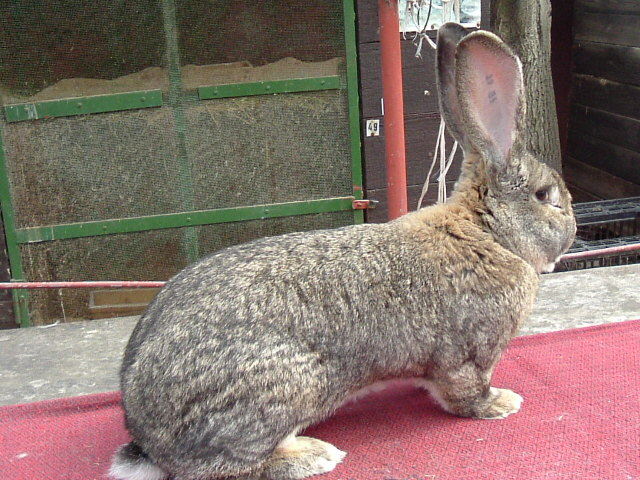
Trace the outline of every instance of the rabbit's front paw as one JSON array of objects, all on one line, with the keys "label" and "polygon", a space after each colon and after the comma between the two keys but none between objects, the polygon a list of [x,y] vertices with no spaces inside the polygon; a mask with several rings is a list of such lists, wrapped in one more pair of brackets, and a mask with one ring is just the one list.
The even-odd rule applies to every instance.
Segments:
[{"label": "rabbit's front paw", "polygon": [[490,390],[491,398],[489,402],[478,417],[485,419],[504,419],[509,415],[518,412],[524,399],[520,395],[510,390],[491,387]]},{"label": "rabbit's front paw", "polygon": [[277,448],[273,456],[268,462],[260,480],[299,480],[310,476],[329,472],[335,468],[347,454],[330,444],[313,438],[301,436],[288,439]]}]

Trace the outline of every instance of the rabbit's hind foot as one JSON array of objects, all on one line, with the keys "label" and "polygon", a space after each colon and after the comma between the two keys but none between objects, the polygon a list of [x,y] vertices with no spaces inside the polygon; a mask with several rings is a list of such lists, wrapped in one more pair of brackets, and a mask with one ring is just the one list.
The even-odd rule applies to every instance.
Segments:
[{"label": "rabbit's hind foot", "polygon": [[519,411],[523,400],[521,396],[508,389],[501,389],[490,386],[491,371],[479,369],[474,364],[467,362],[460,368],[456,370],[438,372],[437,380],[417,379],[418,384],[426,388],[437,402],[447,411],[459,416],[486,419],[502,419]]},{"label": "rabbit's hind foot", "polygon": [[523,399],[520,395],[508,389],[502,389],[491,387],[490,392],[492,399],[480,416],[480,418],[487,419],[505,419],[509,414],[517,413],[520,409]]},{"label": "rabbit's hind foot", "polygon": [[261,480],[299,480],[314,475],[330,472],[342,461],[346,454],[327,442],[304,436],[289,436],[277,447],[272,456],[265,464]]}]

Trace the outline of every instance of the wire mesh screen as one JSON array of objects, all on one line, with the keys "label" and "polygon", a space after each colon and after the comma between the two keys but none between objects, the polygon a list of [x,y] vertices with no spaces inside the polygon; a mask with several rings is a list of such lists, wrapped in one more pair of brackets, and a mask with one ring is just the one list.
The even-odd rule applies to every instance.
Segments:
[{"label": "wire mesh screen", "polygon": [[6,0],[0,3],[0,94],[6,104],[28,100],[42,100],[139,90],[143,88],[160,88],[168,85],[167,76],[163,69],[165,46],[161,5],[158,0],[140,0],[125,2],[89,2],[82,0],[47,1],[43,0]]},{"label": "wire mesh screen", "polygon": [[351,194],[349,143],[346,115],[346,99],[343,91],[326,91],[273,96],[263,96],[215,100],[195,105],[187,110],[187,154],[189,161],[187,179],[179,179],[181,167],[174,134],[174,118],[169,108],[150,109],[8,124],[4,129],[8,168],[14,197],[17,227],[26,227],[149,215],[185,211],[343,196]]},{"label": "wire mesh screen", "polygon": [[266,0],[258,2],[245,2],[185,0],[177,3],[177,24],[180,47],[180,60],[184,85],[188,88],[203,85],[263,81],[336,75],[345,63],[342,2],[326,0]]},{"label": "wire mesh screen", "polygon": [[[239,243],[266,236],[270,236],[288,232],[339,227],[351,224],[353,215],[350,211],[306,215],[193,227],[45,242],[34,244],[23,245],[22,250],[27,278],[54,280],[107,280],[111,279],[136,280],[168,279],[189,263],[185,241],[185,230],[192,229],[198,239],[202,252],[212,252]],[[65,321],[92,317],[91,300],[92,291],[85,289],[67,289],[58,291],[38,290],[30,292],[29,300],[32,319],[35,324],[43,324],[58,320]]]},{"label": "wire mesh screen", "polygon": [[176,171],[175,160],[177,155],[176,142],[173,132],[173,118],[170,108],[160,108],[61,118],[32,122],[21,122],[9,124],[4,128],[6,160],[14,198],[17,227],[27,227],[148,215],[180,211],[183,204],[182,193],[173,179]]},{"label": "wire mesh screen", "polygon": [[346,95],[342,90],[212,100],[187,108],[187,145],[193,178],[196,208],[228,207],[324,198],[350,195],[352,191],[349,136],[347,121]]},{"label": "wire mesh screen", "polygon": [[[4,139],[4,157],[17,229],[72,224],[225,208],[351,196],[353,192],[351,147],[349,129],[343,3],[328,0],[240,2],[221,0],[134,0],[129,2],[29,1],[9,0],[0,4],[0,106],[61,105],[70,97],[78,107],[101,96],[111,99],[133,92],[161,90],[156,108],[140,108],[140,104],[90,111],[81,116],[77,110],[18,120],[0,114],[0,132]],[[127,280],[167,279],[193,259],[223,247],[266,235],[352,224],[353,212],[330,213],[51,241],[45,238],[20,246],[25,279],[33,281],[118,279]],[[204,100],[197,88],[217,85],[333,77],[332,89]],[[59,319],[88,318],[91,291],[31,292],[29,306],[33,320],[40,324]]]}]

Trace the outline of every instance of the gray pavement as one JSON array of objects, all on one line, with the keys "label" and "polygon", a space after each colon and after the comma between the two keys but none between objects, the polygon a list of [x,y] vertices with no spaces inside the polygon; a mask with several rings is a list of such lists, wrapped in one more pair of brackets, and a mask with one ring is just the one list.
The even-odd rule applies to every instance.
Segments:
[{"label": "gray pavement", "polygon": [[[54,398],[118,390],[117,374],[122,353],[137,318],[127,317],[12,330],[0,330],[0,405],[23,403]],[[522,335],[635,319],[640,319],[640,264],[544,275],[536,307],[532,315],[520,331]]]}]

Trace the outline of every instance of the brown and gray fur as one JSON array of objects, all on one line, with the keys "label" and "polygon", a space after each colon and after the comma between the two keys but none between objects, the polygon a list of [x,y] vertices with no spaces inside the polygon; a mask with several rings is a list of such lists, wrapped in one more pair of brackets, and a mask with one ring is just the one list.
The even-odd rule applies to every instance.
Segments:
[{"label": "brown and gray fur", "polygon": [[349,396],[375,382],[396,377],[419,377],[445,410],[457,415],[481,418],[503,418],[519,409],[521,397],[511,391],[490,387],[492,372],[504,348],[532,309],[541,272],[549,269],[574,240],[575,226],[570,196],[560,176],[523,149],[519,127],[524,110],[520,61],[496,36],[482,31],[467,35],[459,25],[445,24],[438,33],[438,78],[442,112],[449,129],[465,149],[463,171],[452,196],[445,204],[425,208],[385,224],[368,224],[267,238],[222,250],[186,268],[167,283],[137,324],[126,350],[120,375],[127,427],[134,441],[118,451],[111,473],[118,478],[196,480],[227,478],[297,479],[332,470],[345,454],[326,442],[296,435],[302,429],[331,415]]}]

